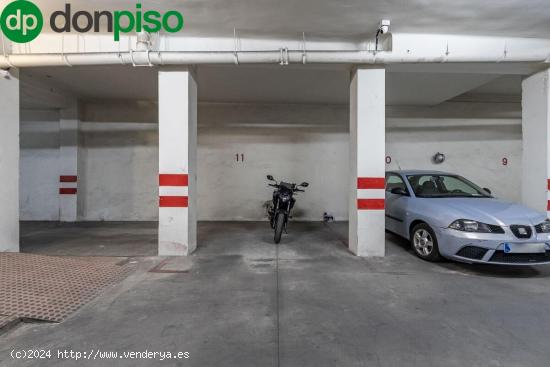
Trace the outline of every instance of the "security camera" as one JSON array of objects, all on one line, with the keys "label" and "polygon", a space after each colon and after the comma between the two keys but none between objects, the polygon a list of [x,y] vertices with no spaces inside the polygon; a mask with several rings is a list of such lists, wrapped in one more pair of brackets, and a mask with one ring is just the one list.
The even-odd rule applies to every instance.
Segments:
[{"label": "security camera", "polygon": [[384,34],[388,33],[390,28],[390,20],[386,19],[384,19],[380,21],[379,28],[378,26],[379,33]]},{"label": "security camera", "polygon": [[4,78],[5,79],[10,79],[10,75],[9,71],[4,69],[0,69],[0,77]]},{"label": "security camera", "polygon": [[375,41],[375,53],[379,50],[378,46],[379,42],[379,36],[388,32],[389,32],[390,24],[390,20],[384,19],[380,21],[378,28],[376,32]]}]

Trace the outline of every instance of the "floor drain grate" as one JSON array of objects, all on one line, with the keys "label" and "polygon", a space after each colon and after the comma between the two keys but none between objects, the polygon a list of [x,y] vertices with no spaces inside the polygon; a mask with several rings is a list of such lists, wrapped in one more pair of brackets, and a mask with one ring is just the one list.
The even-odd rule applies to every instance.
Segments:
[{"label": "floor drain grate", "polygon": [[7,315],[21,319],[33,319],[47,321],[60,322],[99,294],[104,288],[117,283],[127,276],[132,267],[115,265],[121,259],[111,258],[95,258],[58,257],[16,253],[0,253],[0,315]]}]

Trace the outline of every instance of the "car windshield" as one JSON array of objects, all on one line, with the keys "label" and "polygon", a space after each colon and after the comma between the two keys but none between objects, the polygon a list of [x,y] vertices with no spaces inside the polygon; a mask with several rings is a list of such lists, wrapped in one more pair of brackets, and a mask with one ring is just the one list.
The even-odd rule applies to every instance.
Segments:
[{"label": "car windshield", "polygon": [[491,197],[486,191],[462,177],[453,175],[435,174],[421,174],[417,175],[408,175],[407,178],[414,192],[417,197],[443,198],[454,197]]}]

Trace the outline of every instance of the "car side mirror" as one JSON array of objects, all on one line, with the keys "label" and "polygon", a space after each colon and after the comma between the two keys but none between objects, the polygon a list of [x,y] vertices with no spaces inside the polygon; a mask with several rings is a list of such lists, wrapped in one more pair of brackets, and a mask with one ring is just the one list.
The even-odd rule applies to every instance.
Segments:
[{"label": "car side mirror", "polygon": [[487,192],[487,193],[491,195],[492,194],[491,190],[487,188],[483,188],[483,190]]},{"label": "car side mirror", "polygon": [[395,187],[397,188],[393,188],[390,192],[393,194],[406,196],[407,195],[408,195],[407,191],[404,189],[400,187]]},{"label": "car side mirror", "polygon": [[299,185],[303,187],[307,187],[310,185],[306,182],[304,182]]},{"label": "car side mirror", "polygon": [[272,175],[267,175],[267,179],[271,181],[274,181],[274,179]]}]

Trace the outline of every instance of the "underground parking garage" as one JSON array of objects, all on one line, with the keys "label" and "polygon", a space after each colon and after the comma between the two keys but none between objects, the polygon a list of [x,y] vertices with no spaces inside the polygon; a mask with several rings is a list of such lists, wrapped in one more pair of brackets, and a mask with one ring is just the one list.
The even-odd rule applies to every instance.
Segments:
[{"label": "underground parking garage", "polygon": [[[323,31],[282,35],[262,28],[256,19],[242,18],[246,30],[218,28],[200,14],[215,14],[215,7],[182,3],[178,10],[186,14],[186,29],[147,34],[126,30],[116,42],[108,31],[73,34],[45,30],[26,44],[2,38],[5,51],[0,58],[0,150],[0,365],[70,365],[89,352],[106,365],[152,365],[164,358],[195,366],[322,365],[421,365],[458,366],[467,365],[544,366],[549,356],[545,347],[548,299],[545,226],[548,185],[548,32],[543,27],[494,36],[496,24],[489,30],[460,21],[434,22],[432,33],[417,34],[420,26],[409,20],[407,33],[404,18],[368,20],[373,31],[356,40],[357,32],[334,25],[330,37]],[[258,3],[260,14],[274,14],[278,10]],[[46,4],[39,7],[45,17],[59,9]],[[442,256],[436,261],[418,251],[435,251]],[[23,352],[31,350],[45,357],[32,360]],[[418,14],[414,5],[396,12]],[[88,6],[75,2],[71,7],[95,11]],[[311,13],[303,21],[315,30]],[[324,3],[318,17],[331,13]],[[354,12],[366,10],[356,3]],[[349,27],[359,27],[347,17]]]},{"label": "underground parking garage", "polygon": [[[510,93],[521,93],[521,77],[516,75],[438,74],[373,71],[387,77],[381,87],[386,106],[380,113],[387,117],[360,132],[350,118],[358,108],[352,100],[358,89],[347,67],[287,67],[248,66],[201,66],[193,75],[199,98],[191,102],[197,112],[187,112],[181,96],[167,103],[183,109],[162,114],[162,77],[173,80],[179,71],[136,70],[128,67],[38,68],[22,72],[22,94],[30,97],[21,109],[20,172],[20,211],[22,247],[43,253],[50,247],[56,254],[63,254],[63,247],[54,234],[67,235],[66,254],[94,254],[87,240],[80,241],[79,230],[95,237],[97,254],[142,255],[188,255],[198,245],[180,230],[187,227],[192,233],[201,221],[264,221],[271,194],[266,175],[293,182],[309,181],[310,187],[296,197],[297,203],[292,214],[295,221],[322,222],[325,212],[337,222],[347,221],[350,202],[358,215],[374,215],[373,231],[366,237],[381,245],[384,239],[372,237],[374,232],[383,237],[384,217],[376,206],[384,197],[383,187],[376,180],[384,177],[384,171],[417,168],[458,172],[511,201],[521,201],[521,167],[522,153],[521,98],[506,95],[497,103],[490,91],[501,88]],[[163,211],[170,211],[169,222],[177,220],[178,200],[195,196],[195,201],[182,202],[181,212],[188,216],[190,204],[195,212],[191,224],[176,223],[178,237],[165,241],[185,245],[179,251],[162,249]],[[196,129],[187,131],[168,125],[164,145],[162,116],[185,116],[196,113]],[[194,179],[176,168],[161,168],[175,157],[193,157]],[[455,85],[457,96],[441,102],[445,97],[434,85],[436,81]],[[41,95],[47,82],[58,99]],[[446,158],[442,164],[435,164],[432,157],[440,151]],[[375,153],[378,172],[368,173]],[[72,103],[67,96],[75,93],[86,96]],[[187,147],[181,143],[189,134],[196,137]],[[384,246],[374,246],[375,256],[384,255]],[[183,151],[162,153],[163,145]],[[365,106],[365,119],[369,119],[374,107]],[[109,233],[126,237],[111,241]],[[420,97],[414,92],[414,87],[425,90]],[[64,91],[74,81],[77,90]],[[178,92],[170,89],[165,93],[171,98]],[[331,91],[322,90],[322,85],[332,85]],[[110,99],[102,99],[105,89]],[[40,248],[41,239],[49,245]]]}]

